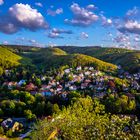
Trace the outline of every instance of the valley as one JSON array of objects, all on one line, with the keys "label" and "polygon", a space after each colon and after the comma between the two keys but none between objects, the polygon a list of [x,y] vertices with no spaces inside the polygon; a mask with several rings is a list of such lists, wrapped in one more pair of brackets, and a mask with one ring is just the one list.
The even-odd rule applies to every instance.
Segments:
[{"label": "valley", "polygon": [[[75,137],[74,139],[78,139],[76,137],[86,137],[85,130],[80,130],[80,135],[74,130],[77,127],[82,129],[91,124],[91,127],[87,128],[88,132],[87,138],[90,138],[90,131],[95,131],[92,127],[92,122],[98,123],[97,115],[102,121],[98,129],[99,139],[101,136],[101,129],[107,130],[103,127],[102,123],[108,124],[113,119],[119,120],[119,130],[114,130],[120,132],[120,136],[129,133],[128,138],[134,135],[130,133],[133,130],[137,134],[135,138],[139,137],[139,133],[133,127],[140,127],[139,120],[140,98],[140,94],[139,51],[134,51],[123,49],[111,48],[111,49],[96,47],[55,47],[43,48],[20,46],[1,46],[0,49],[0,93],[0,123],[1,121],[0,133],[9,137],[22,137],[22,136],[35,139],[38,137],[46,137],[46,139],[56,136],[59,137]],[[131,55],[135,55],[131,61],[135,61],[134,63],[126,62],[126,56],[131,54]],[[43,136],[40,127],[46,128],[48,132],[43,132]],[[80,124],[75,122],[78,120],[86,122]],[[73,122],[74,123],[67,128],[67,123]],[[108,128],[111,134],[113,132],[113,128]],[[72,131],[72,134],[65,135],[68,131]],[[39,120],[40,122],[36,128],[34,126]],[[130,125],[130,129],[126,124],[126,121]],[[91,136],[93,137],[97,137],[96,133]],[[91,117],[87,119],[87,113]],[[63,121],[63,125],[59,124]],[[117,121],[113,124],[116,125]],[[121,58],[121,64],[119,61]],[[72,116],[76,116],[73,119]],[[41,126],[45,123],[45,126]],[[56,126],[60,125],[60,128]],[[109,137],[113,137],[114,134]],[[131,124],[133,122],[136,124]]]}]

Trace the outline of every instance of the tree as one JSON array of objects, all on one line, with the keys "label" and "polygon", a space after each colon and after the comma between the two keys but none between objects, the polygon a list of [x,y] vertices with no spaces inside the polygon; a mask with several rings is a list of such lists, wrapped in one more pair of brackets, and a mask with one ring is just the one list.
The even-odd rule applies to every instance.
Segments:
[{"label": "tree", "polygon": [[0,106],[4,112],[4,115],[8,115],[9,116],[14,115],[15,111],[15,104],[13,100],[3,100],[0,104]]},{"label": "tree", "polygon": [[[140,135],[140,130],[139,132],[140,124],[140,123],[136,122],[132,124],[130,118],[128,117],[120,118],[119,116],[102,113],[103,114],[97,113],[95,108],[99,106],[102,106],[97,99],[94,101],[89,97],[86,98],[79,98],[73,105],[63,109],[63,110],[58,113],[53,115],[53,117],[52,121],[50,121],[46,119],[40,122],[36,128],[31,135],[32,139],[44,140],[48,140],[50,138],[55,139],[59,139],[70,140],[68,139],[77,140],[87,140],[91,139],[102,140],[111,140],[109,139],[117,140],[118,138],[123,140],[124,139],[134,139],[132,138],[138,139]],[[127,132],[123,129],[127,126],[130,126],[133,130]]]},{"label": "tree", "polygon": [[13,99],[17,99],[19,95],[19,91],[17,90],[11,90],[11,92],[9,94],[10,98]]},{"label": "tree", "polygon": [[44,101],[40,102],[39,101],[35,107],[34,112],[37,116],[41,116],[45,114],[45,107],[46,105]]},{"label": "tree", "polygon": [[10,129],[6,132],[6,136],[9,137],[13,137],[13,134],[12,129]]},{"label": "tree", "polygon": [[35,99],[36,103],[44,101],[45,99],[43,95],[39,93],[35,94]]},{"label": "tree", "polygon": [[24,102],[18,101],[19,102],[15,102],[16,108],[16,112],[15,110],[16,114],[14,115],[19,116],[23,116],[25,108],[26,108],[26,104]]},{"label": "tree", "polygon": [[21,91],[19,94],[19,97],[21,101],[26,103],[27,105],[31,106],[35,101],[35,97],[28,92]]},{"label": "tree", "polygon": [[54,114],[53,113],[53,104],[52,104],[49,102],[47,102],[45,110],[45,114],[50,115]]},{"label": "tree", "polygon": [[35,79],[35,83],[37,86],[41,86],[41,79],[37,78]]},{"label": "tree", "polygon": [[125,112],[126,112],[128,103],[128,97],[126,95],[122,95],[120,99],[121,103],[122,111]]},{"label": "tree", "polygon": [[0,77],[3,73],[3,70],[1,66],[0,69]]},{"label": "tree", "polygon": [[136,108],[136,104],[135,100],[130,100],[128,104],[127,109],[129,111],[134,111]]},{"label": "tree", "polygon": [[28,121],[32,121],[36,120],[36,115],[31,113],[33,112],[30,110],[24,110],[24,114],[26,118]]},{"label": "tree", "polygon": [[78,97],[79,99],[81,96],[82,95],[78,92],[76,91],[72,91],[68,94],[67,98],[68,97],[70,104],[72,100],[73,101],[76,101]]},{"label": "tree", "polygon": [[3,110],[0,108],[0,116],[1,118],[4,114]]},{"label": "tree", "polygon": [[60,111],[58,104],[54,104],[53,107],[53,113],[59,113]]},{"label": "tree", "polygon": [[4,135],[2,134],[4,134],[4,130],[2,126],[0,126],[0,134]]}]

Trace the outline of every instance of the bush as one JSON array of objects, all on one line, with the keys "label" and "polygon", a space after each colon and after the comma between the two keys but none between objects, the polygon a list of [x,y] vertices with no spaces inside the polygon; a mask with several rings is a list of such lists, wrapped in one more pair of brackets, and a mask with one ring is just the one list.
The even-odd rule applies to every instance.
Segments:
[{"label": "bush", "polygon": [[0,126],[0,134],[4,135],[2,134],[4,134],[4,130],[2,126]]},{"label": "bush", "polygon": [[[53,139],[74,140],[88,140],[93,139],[100,140],[104,139],[109,140],[111,139],[116,140],[119,138],[124,139],[138,139],[140,135],[139,128],[140,128],[140,124],[133,124],[133,128],[131,122],[131,121],[129,117],[120,118],[119,116],[107,114],[103,113],[103,105],[101,105],[97,99],[93,101],[90,97],[86,97],[88,98],[79,98],[73,105],[68,107],[67,109],[65,108],[60,112],[58,114],[54,114],[51,123],[50,121],[46,119],[40,122],[36,128],[36,129],[32,134],[32,139],[44,140]],[[130,126],[133,129],[132,132],[127,132],[123,131],[126,126]]]},{"label": "bush", "polygon": [[6,132],[6,136],[9,137],[13,137],[13,134],[12,129],[10,129]]}]

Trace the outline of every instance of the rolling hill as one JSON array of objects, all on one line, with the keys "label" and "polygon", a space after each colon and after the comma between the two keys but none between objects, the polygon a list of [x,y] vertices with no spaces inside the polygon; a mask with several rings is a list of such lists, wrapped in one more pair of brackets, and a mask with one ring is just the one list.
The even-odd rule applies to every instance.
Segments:
[{"label": "rolling hill", "polygon": [[[1,60],[1,63],[6,63],[2,61],[9,61],[6,65],[10,62],[11,63],[15,65],[15,66],[22,62],[23,63],[31,62],[37,66],[45,67],[45,68],[49,69],[53,67],[57,68],[60,66],[71,65],[69,66],[86,65],[93,65],[102,70],[111,70],[111,71],[116,69],[116,65],[122,65],[124,69],[129,71],[130,72],[135,72],[139,71],[140,67],[140,51],[136,51],[132,50],[117,48],[103,48],[96,46],[98,47],[82,47],[66,46],[62,46],[54,48],[41,48],[25,46],[6,46],[0,48],[2,51],[1,52],[1,57],[5,60]],[[5,55],[6,57],[8,54],[8,58],[4,57],[5,56],[2,57],[3,54],[2,54],[5,49]],[[14,56],[11,59],[10,56]],[[5,66],[0,66],[3,67],[7,67]]]},{"label": "rolling hill", "polygon": [[8,69],[19,66],[20,65],[26,65],[31,63],[31,60],[28,58],[23,57],[19,55],[14,52],[14,49],[1,46],[0,47],[0,76],[6,68],[7,69]]},{"label": "rolling hill", "polygon": [[12,67],[17,66],[20,64],[20,60],[23,58],[21,56],[17,55],[6,48],[2,47],[0,47],[0,74],[2,74],[4,69],[11,68]]},{"label": "rolling hill", "polygon": [[64,46],[62,47],[58,47],[60,48],[68,53],[72,53],[71,54],[75,53],[79,53],[87,55],[94,57],[95,57],[104,61],[115,64],[116,65],[122,65],[124,69],[129,71],[131,72],[135,72],[139,71],[140,67],[140,51],[136,50],[131,50],[119,48],[110,48],[94,47],[73,47],[75,46],[68,47]]},{"label": "rolling hill", "polygon": [[93,57],[82,54],[68,54],[64,51],[58,48],[43,48],[38,51],[36,51],[29,53],[23,54],[27,57],[31,57],[29,58],[32,59],[33,63],[34,64],[38,66],[45,66],[47,68],[58,68],[62,66],[68,65],[74,67],[75,67],[79,65],[83,66],[90,65],[91,65],[103,71],[114,71],[118,68],[115,65],[102,61]]}]

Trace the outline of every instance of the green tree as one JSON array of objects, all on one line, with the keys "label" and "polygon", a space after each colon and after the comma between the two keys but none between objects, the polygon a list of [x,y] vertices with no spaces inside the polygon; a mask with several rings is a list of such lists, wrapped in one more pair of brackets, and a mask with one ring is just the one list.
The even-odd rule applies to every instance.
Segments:
[{"label": "green tree", "polygon": [[3,70],[1,66],[0,69],[0,77],[3,73]]},{"label": "green tree", "polygon": [[13,137],[13,134],[12,129],[10,129],[6,132],[6,136],[9,137]]},{"label": "green tree", "polygon": [[0,108],[0,116],[1,118],[4,114],[3,110]]},{"label": "green tree", "polygon": [[59,113],[60,111],[58,104],[54,104],[53,107],[53,113]]},{"label": "green tree", "polygon": [[32,121],[36,120],[36,115],[31,113],[33,112],[30,110],[24,110],[24,114],[26,118],[28,121]]},{"label": "green tree", "polygon": [[[88,140],[92,139],[101,140],[111,140],[109,139],[117,140],[118,138],[121,140],[128,139],[139,139],[140,134],[139,127],[140,129],[140,124],[137,122],[133,123],[132,125],[131,120],[129,117],[120,118],[120,117],[115,115],[105,114],[101,111],[102,112],[101,114],[98,110],[97,113],[95,108],[99,108],[101,107],[97,107],[101,105],[98,100],[94,100],[94,101],[89,97],[85,98],[79,98],[73,105],[63,109],[63,110],[58,113],[53,115],[53,119],[50,123],[50,121],[46,119],[42,121],[36,126],[36,130],[32,132],[32,139],[44,140],[53,139],[76,140]],[[133,130],[129,132],[125,132],[124,129],[126,126],[130,126]],[[102,111],[102,106],[101,109]]]},{"label": "green tree", "polygon": [[37,116],[41,116],[45,114],[45,107],[46,105],[44,101],[40,102],[38,102],[34,110],[34,112]]},{"label": "green tree", "polygon": [[4,111],[4,115],[9,115],[7,116],[11,115],[9,116],[14,115],[15,111],[15,104],[13,100],[3,100],[0,104],[1,109]]},{"label": "green tree", "polygon": [[0,126],[0,134],[4,135],[4,130],[2,126]]}]

